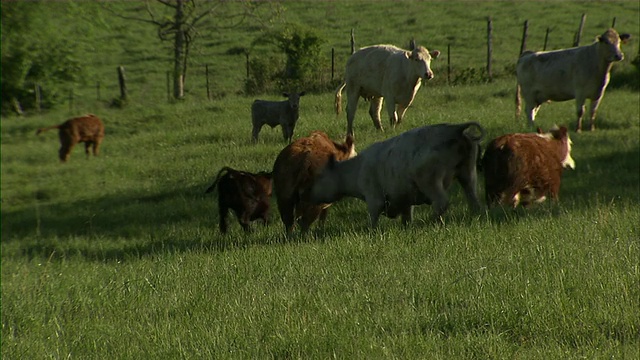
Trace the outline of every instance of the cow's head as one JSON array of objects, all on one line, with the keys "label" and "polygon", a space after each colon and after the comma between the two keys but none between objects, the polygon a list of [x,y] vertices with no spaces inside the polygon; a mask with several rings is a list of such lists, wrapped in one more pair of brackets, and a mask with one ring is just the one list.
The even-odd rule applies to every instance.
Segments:
[{"label": "cow's head", "polygon": [[559,127],[555,126],[550,129],[549,133],[544,133],[539,127],[537,130],[539,136],[546,138],[550,140],[559,141],[562,145],[563,155],[563,159],[561,163],[563,167],[568,168],[575,169],[575,162],[571,155],[572,142],[569,137],[567,128],[564,126]]},{"label": "cow's head", "polygon": [[612,28],[610,28],[601,35],[596,38],[596,40],[599,44],[599,50],[602,56],[607,62],[611,62],[620,61],[624,59],[624,55],[620,48],[620,44],[626,44],[631,37],[631,35],[627,34],[618,34],[616,30]]},{"label": "cow's head", "polygon": [[434,77],[434,75],[430,67],[431,60],[436,58],[440,55],[440,51],[434,50],[429,52],[425,47],[419,46],[410,51],[407,57],[411,60],[414,71],[417,76],[424,80],[428,80]]},{"label": "cow's head", "polygon": [[299,106],[300,97],[305,95],[304,91],[297,93],[296,92],[292,93],[283,92],[283,96],[288,98],[289,106],[290,104],[291,109],[296,110],[300,107]]}]

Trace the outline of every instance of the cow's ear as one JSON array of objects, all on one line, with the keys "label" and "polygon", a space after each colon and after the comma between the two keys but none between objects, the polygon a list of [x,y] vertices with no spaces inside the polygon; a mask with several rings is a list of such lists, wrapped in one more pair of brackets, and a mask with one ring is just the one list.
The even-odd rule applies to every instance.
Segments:
[{"label": "cow's ear", "polygon": [[561,126],[559,130],[558,129],[559,138],[563,138],[567,137],[568,130],[566,126]]},{"label": "cow's ear", "polygon": [[437,57],[440,55],[440,51],[438,50],[432,50],[430,54],[433,59],[439,58]]},{"label": "cow's ear", "polygon": [[621,43],[626,44],[627,44],[630,39],[631,39],[631,35],[629,34],[622,34],[620,35],[619,35]]},{"label": "cow's ear", "polygon": [[543,128],[537,127],[536,131],[537,131],[538,134],[542,134],[544,133],[542,129]]}]

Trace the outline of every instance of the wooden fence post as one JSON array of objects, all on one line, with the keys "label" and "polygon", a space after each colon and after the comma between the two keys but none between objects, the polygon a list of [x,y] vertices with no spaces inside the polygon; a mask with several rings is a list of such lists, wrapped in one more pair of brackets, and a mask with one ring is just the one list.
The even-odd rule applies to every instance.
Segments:
[{"label": "wooden fence post", "polygon": [[416,43],[414,38],[412,37],[409,43],[409,50],[413,51],[416,47]]},{"label": "wooden fence post", "polygon": [[492,19],[490,15],[487,19],[487,72],[488,80],[492,82]]},{"label": "wooden fence post", "polygon": [[117,69],[120,89],[120,99],[123,100],[127,100],[128,95],[127,94],[126,82],[125,71],[123,66],[119,66]]},{"label": "wooden fence post", "polygon": [[544,45],[543,47],[543,51],[546,51],[550,29],[551,28],[547,27],[545,35]]},{"label": "wooden fence post", "polygon": [[250,56],[248,51],[245,52],[246,64],[246,77],[248,81],[250,74]]},{"label": "wooden fence post", "polygon": [[586,20],[586,14],[583,13],[581,19],[580,25],[575,37],[573,45],[575,47],[579,46],[583,30],[584,24]]},{"label": "wooden fence post", "polygon": [[522,55],[526,49],[526,42],[528,34],[528,24],[529,26],[528,20],[525,20],[523,27],[523,33],[521,42],[521,46],[519,55]]},{"label": "wooden fence post", "polygon": [[350,42],[351,46],[351,53],[352,55],[355,51],[355,43],[354,30],[352,27],[351,32],[351,38]]},{"label": "wooden fence post", "polygon": [[450,85],[451,85],[451,61],[450,50],[451,46],[450,42],[447,46],[447,84]]},{"label": "wooden fence post", "polygon": [[335,50],[332,46],[331,53],[331,80],[333,83],[334,79],[335,63]]},{"label": "wooden fence post", "polygon": [[615,28],[616,22],[616,17],[613,17],[611,28]]}]

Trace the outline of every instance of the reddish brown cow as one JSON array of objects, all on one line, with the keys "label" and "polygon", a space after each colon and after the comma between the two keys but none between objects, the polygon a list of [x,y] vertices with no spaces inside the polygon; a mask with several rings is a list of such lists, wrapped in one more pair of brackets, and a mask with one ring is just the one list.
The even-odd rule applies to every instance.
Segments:
[{"label": "reddish brown cow", "polygon": [[570,154],[572,144],[567,133],[567,128],[563,126],[559,128],[554,128],[548,133],[543,133],[539,128],[537,133],[523,133],[503,135],[491,141],[488,145],[482,160],[482,166],[485,177],[485,195],[488,206],[497,204],[508,205],[514,208],[521,204],[526,207],[533,202],[543,202],[549,194],[553,200],[558,200],[562,172],[565,167],[574,168],[575,164]]},{"label": "reddish brown cow", "polygon": [[233,210],[242,228],[247,232],[250,230],[249,223],[254,220],[262,219],[264,224],[267,225],[270,206],[270,197],[272,192],[271,177],[271,173],[266,172],[252,173],[233,169],[229,167],[223,167],[218,173],[214,182],[204,193],[211,193],[217,186],[218,190],[219,224],[219,228],[222,233],[227,233],[227,224],[226,219],[229,210]]},{"label": "reddish brown cow", "polygon": [[61,124],[53,126],[38,129],[36,135],[48,130],[59,129],[59,137],[61,145],[59,152],[59,157],[62,162],[68,161],[71,152],[76,143],[85,142],[85,152],[89,157],[89,148],[91,145],[94,156],[97,156],[99,152],[99,147],[104,137],[105,132],[103,123],[96,115],[88,114],[83,116],[70,119]]},{"label": "reddish brown cow", "polygon": [[330,204],[311,204],[308,192],[316,178],[331,156],[340,161],[353,157],[355,153],[352,136],[348,135],[343,144],[332,141],[325,132],[315,131],[307,137],[300,138],[283,149],[278,156],[274,164],[273,173],[274,190],[281,218],[285,226],[287,235],[291,235],[295,221],[298,217],[303,234],[319,216],[322,222],[325,218],[327,209]]}]

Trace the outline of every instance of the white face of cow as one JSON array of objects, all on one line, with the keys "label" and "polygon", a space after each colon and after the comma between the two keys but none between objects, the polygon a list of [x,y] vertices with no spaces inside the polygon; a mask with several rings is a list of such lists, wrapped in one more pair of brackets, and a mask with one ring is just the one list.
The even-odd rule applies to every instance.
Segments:
[{"label": "white face of cow", "polygon": [[622,43],[626,43],[630,37],[629,33],[620,35],[613,29],[609,29],[604,33],[596,38],[599,43],[601,51],[603,55],[607,62],[613,62],[620,61],[624,59],[624,53],[621,51],[620,46]]},{"label": "white face of cow", "polygon": [[436,58],[439,56],[440,52],[436,50],[429,52],[425,47],[419,46],[412,51],[409,57],[412,63],[414,69],[414,73],[420,78],[424,80],[432,79],[434,75],[430,67],[431,60]]}]

